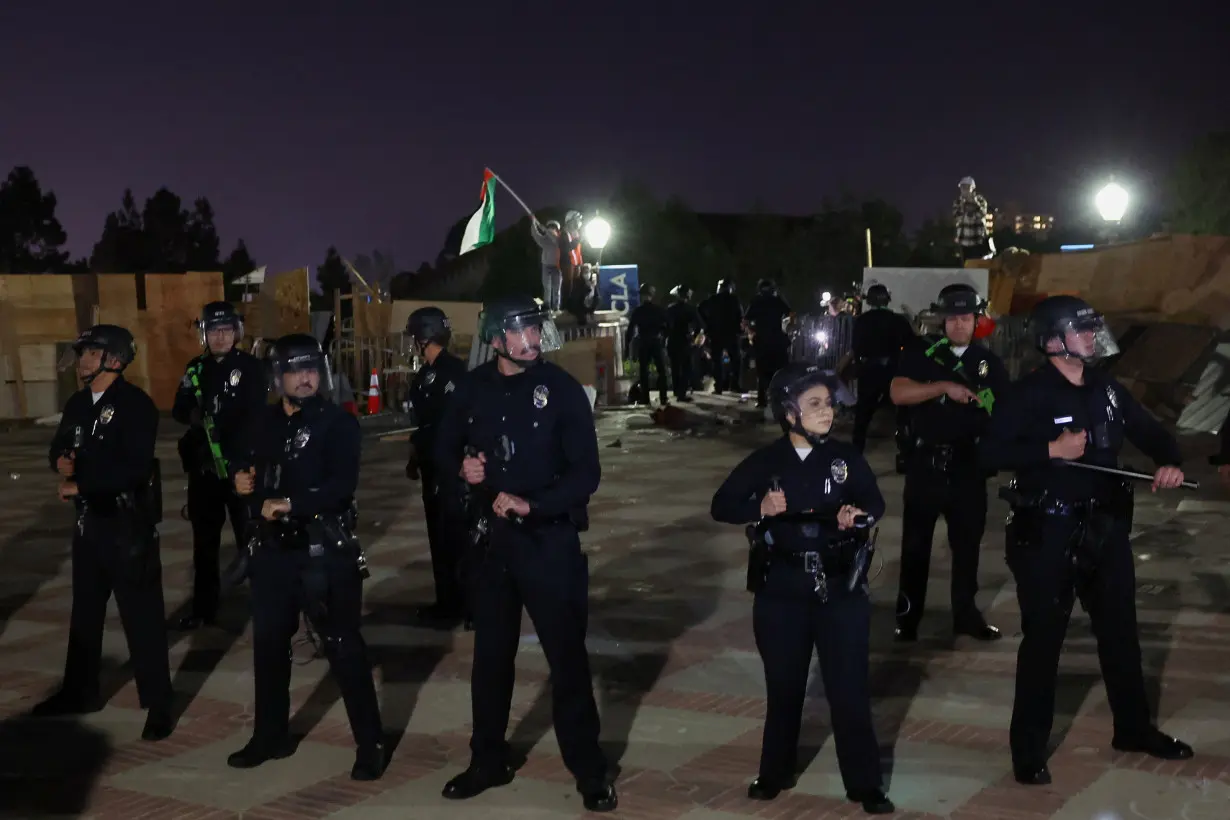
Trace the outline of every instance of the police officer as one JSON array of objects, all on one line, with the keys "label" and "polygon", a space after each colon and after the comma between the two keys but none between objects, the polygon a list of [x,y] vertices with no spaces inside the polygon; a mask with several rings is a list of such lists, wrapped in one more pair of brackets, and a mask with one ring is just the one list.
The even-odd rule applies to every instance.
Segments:
[{"label": "police officer", "polygon": [[35,717],[95,712],[103,706],[98,700],[104,622],[109,598],[114,593],[133,664],[140,705],[148,711],[142,737],[153,742],[168,737],[173,730],[172,695],[157,526],[161,511],[161,485],[155,450],[159,418],[154,401],[140,388],[123,378],[123,371],[135,358],[136,346],[130,331],[114,325],[95,325],[80,335],[73,345],[77,374],[86,387],[70,396],[49,450],[50,467],[60,475],[59,498],[73,501],[78,515],[72,543],[72,606],[66,664],[61,690],[34,708]]},{"label": "police officer", "polygon": [[188,477],[188,514],[192,524],[194,577],[192,611],[178,623],[181,629],[189,630],[214,623],[220,599],[219,555],[223,524],[229,517],[237,548],[245,547],[246,509],[232,489],[224,454],[254,414],[266,405],[267,383],[263,364],[254,356],[235,347],[243,337],[243,320],[229,303],[222,301],[204,305],[199,323],[203,353],[189,363],[175,397],[172,413],[174,420],[191,426],[178,443],[182,462]]},{"label": "police officer", "polygon": [[791,308],[779,294],[773,282],[763,278],[758,284],[758,292],[749,304],[744,317],[752,337],[752,349],[757,375],[757,407],[764,408],[768,405],[767,391],[773,376],[789,362],[790,339],[784,328],[785,321],[791,314]]},{"label": "police officer", "polygon": [[1178,443],[1111,375],[1087,365],[1118,350],[1101,316],[1086,302],[1074,296],[1052,296],[1039,303],[1030,315],[1029,330],[1046,362],[1014,385],[1002,405],[998,403],[980,450],[989,469],[1015,471],[1017,480],[1007,495],[1013,508],[1007,531],[1007,563],[1015,578],[1022,623],[1010,741],[1015,778],[1023,784],[1050,784],[1047,760],[1059,659],[1072,608],[1077,596],[1091,620],[1114,725],[1112,745],[1118,751],[1141,752],[1167,761],[1191,758],[1191,747],[1158,731],[1152,720],[1144,682],[1135,603],[1135,576],[1129,536],[1132,510],[1131,486],[1112,476],[1071,465],[1115,466],[1126,439],[1157,463],[1152,489],[1179,487],[1183,480]]},{"label": "police officer", "polygon": [[319,344],[311,335],[295,334],[280,338],[272,348],[273,382],[281,401],[253,417],[236,451],[227,455],[236,491],[248,502],[250,515],[261,518],[259,540],[250,561],[255,687],[254,734],[247,746],[227,758],[231,768],[251,768],[290,755],[294,749],[288,737],[291,637],[296,633],[301,609],[319,636],[343,699],[358,751],[350,776],[357,781],[379,779],[385,764],[379,708],[361,628],[363,556],[354,533],[354,498],[360,466],[360,430],[357,420],[321,395],[331,388],[330,368]]},{"label": "police officer", "polygon": [[676,398],[681,401],[688,402],[692,400],[689,394],[693,381],[693,341],[703,329],[703,324],[696,308],[690,304],[692,293],[690,288],[681,284],[672,289],[671,294],[674,300],[666,309],[668,322],[667,339],[667,351],[670,362],[673,391]]},{"label": "police officer", "polygon": [[416,429],[411,433],[411,447],[406,472],[408,478],[422,481],[422,493],[435,588],[435,603],[420,610],[420,618],[446,623],[460,620],[465,613],[465,601],[459,575],[459,559],[465,537],[464,523],[457,499],[462,488],[456,474],[444,475],[434,465],[435,436],[448,400],[468,370],[466,364],[447,350],[451,335],[451,326],[445,313],[435,306],[420,308],[410,314],[405,331],[416,351],[425,361],[410,384],[410,400],[414,409]]},{"label": "police officer", "polygon": [[865,449],[868,428],[875,413],[888,399],[890,386],[902,350],[917,343],[917,336],[906,317],[887,309],[892,297],[888,288],[881,284],[872,284],[867,291],[863,300],[869,309],[858,316],[854,324],[852,348],[857,369],[857,398],[853,436],[853,444],[862,453]]},{"label": "police officer", "polygon": [[443,788],[446,799],[467,799],[512,780],[506,739],[523,605],[532,620],[550,669],[555,727],[562,755],[588,811],[613,811],[617,801],[599,739],[599,718],[593,693],[586,645],[588,566],[577,533],[588,528],[587,504],[601,477],[592,411],[581,385],[565,371],[541,357],[560,346],[559,334],[549,316],[530,299],[511,299],[486,306],[480,318],[481,340],[492,345],[496,358],[470,372],[457,389],[439,428],[436,453],[440,471],[450,476],[461,472],[469,486],[490,491],[491,517],[487,553],[481,557],[474,582],[474,659],[471,683],[473,722],[470,766]]},{"label": "police officer", "polygon": [[[767,707],[759,774],[748,790],[749,799],[770,800],[794,784],[801,716],[814,646],[829,704],[839,767],[848,798],[873,815],[895,811],[884,790],[869,695],[869,633],[871,606],[866,587],[866,538],[849,538],[857,526],[865,527],[881,519],[886,506],[869,465],[851,445],[832,439],[834,378],[817,367],[794,363],[778,371],[771,386],[772,412],[786,435],[749,455],[737,466],[712,498],[711,515],[717,521],[741,525],[760,519],[768,534],[753,549],[748,588],[754,591],[753,626],[766,677]],[[825,517],[801,521],[787,519],[802,511],[815,511]]]},{"label": "police officer", "polygon": [[665,343],[669,322],[666,310],[654,302],[656,289],[646,282],[639,287],[640,303],[629,315],[628,339],[630,344],[634,339],[637,346],[636,355],[639,365],[640,398],[646,404],[650,404],[649,368],[651,363],[657,368],[657,386],[661,405],[666,405],[668,401],[667,386],[667,370],[665,354]]},{"label": "police officer", "polygon": [[895,405],[909,408],[908,446],[903,454],[905,478],[901,563],[898,600],[896,638],[900,641],[915,641],[924,607],[935,524],[940,516],[945,518],[952,557],[951,598],[954,631],[986,642],[1001,638],[999,630],[987,624],[975,603],[980,546],[987,518],[986,473],[979,459],[978,442],[988,428],[996,396],[1004,396],[1009,379],[1000,358],[972,340],[976,321],[984,306],[977,292],[967,284],[954,284],[942,289],[933,310],[943,318],[943,336],[927,339],[927,348],[906,350],[889,391]]},{"label": "police officer", "polygon": [[[717,282],[716,292],[704,300],[697,308],[704,323],[713,372],[713,394],[720,395],[727,389],[739,394],[742,382],[742,362],[739,342],[743,313],[742,306],[735,292],[735,282],[731,279],[724,279]],[[723,364],[728,356],[729,364]]]}]

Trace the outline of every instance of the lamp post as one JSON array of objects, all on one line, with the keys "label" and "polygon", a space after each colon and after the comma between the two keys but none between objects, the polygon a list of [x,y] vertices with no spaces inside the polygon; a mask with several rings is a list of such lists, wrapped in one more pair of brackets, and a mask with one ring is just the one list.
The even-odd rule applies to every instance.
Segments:
[{"label": "lamp post", "polygon": [[598,215],[586,223],[583,230],[585,242],[598,251],[597,261],[598,267],[601,267],[602,251],[610,239],[611,227],[609,223]]},{"label": "lamp post", "polygon": [[1103,220],[1108,237],[1112,242],[1116,239],[1121,221],[1125,214],[1129,203],[1129,195],[1125,188],[1112,181],[1099,190],[1095,197],[1095,206]]}]

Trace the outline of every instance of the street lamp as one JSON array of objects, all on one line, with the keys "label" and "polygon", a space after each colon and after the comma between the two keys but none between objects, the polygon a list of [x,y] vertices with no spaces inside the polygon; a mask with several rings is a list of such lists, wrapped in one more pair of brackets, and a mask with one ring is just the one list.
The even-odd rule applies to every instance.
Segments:
[{"label": "street lamp", "polygon": [[600,216],[596,216],[585,224],[583,231],[586,242],[598,251],[598,266],[601,267],[602,252],[611,235],[611,225]]},{"label": "street lamp", "polygon": [[1108,223],[1119,223],[1125,214],[1129,200],[1128,192],[1121,186],[1114,182],[1110,182],[1099,191],[1095,198],[1095,205],[1102,218]]}]

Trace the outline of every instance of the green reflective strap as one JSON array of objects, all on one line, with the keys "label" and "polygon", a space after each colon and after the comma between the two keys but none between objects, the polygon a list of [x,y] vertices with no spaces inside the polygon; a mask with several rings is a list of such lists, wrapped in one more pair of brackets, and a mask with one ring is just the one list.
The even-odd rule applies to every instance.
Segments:
[{"label": "green reflective strap", "polygon": [[217,437],[214,419],[205,411],[203,393],[199,378],[202,364],[200,359],[196,359],[189,367],[187,372],[202,414],[202,422],[216,474],[221,479],[228,479],[228,464],[222,453]]}]

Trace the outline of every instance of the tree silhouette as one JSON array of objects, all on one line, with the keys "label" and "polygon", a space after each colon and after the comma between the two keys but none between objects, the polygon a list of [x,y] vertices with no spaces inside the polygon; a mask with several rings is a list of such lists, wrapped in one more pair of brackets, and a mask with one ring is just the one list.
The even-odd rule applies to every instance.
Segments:
[{"label": "tree silhouette", "polygon": [[12,273],[41,273],[61,270],[67,265],[68,255],[60,250],[67,240],[65,231],[55,215],[57,200],[54,193],[44,191],[30,167],[20,166],[13,169],[0,185],[0,271]]},{"label": "tree silhouette", "polygon": [[350,293],[352,287],[349,274],[336,248],[331,246],[327,249],[325,261],[317,268],[316,280],[322,294],[327,297],[331,306],[332,296],[335,291],[339,291],[343,294]]},{"label": "tree silhouette", "polygon": [[164,187],[155,192],[138,212],[131,190],[126,190],[119,210],[109,215],[105,220],[103,232],[91,256],[91,267],[97,272],[127,272],[136,273],[202,271],[218,270],[221,266],[219,258],[219,240],[214,223],[213,209],[207,199],[197,198],[191,210],[183,209],[180,197]]},{"label": "tree silhouette", "polygon": [[1171,181],[1170,192],[1172,206],[1171,227],[1174,232],[1226,236],[1230,234],[1230,130],[1207,135],[1198,141],[1182,159]]},{"label": "tree silhouette", "polygon": [[226,298],[231,301],[239,301],[246,286],[234,284],[236,280],[252,272],[258,267],[256,262],[251,255],[242,237],[221,266],[226,294]]}]

